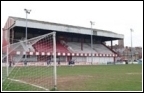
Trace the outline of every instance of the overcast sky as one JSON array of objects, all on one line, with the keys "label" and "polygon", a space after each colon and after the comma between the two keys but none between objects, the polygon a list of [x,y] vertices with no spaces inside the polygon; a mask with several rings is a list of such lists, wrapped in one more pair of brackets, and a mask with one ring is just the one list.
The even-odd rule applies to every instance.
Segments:
[{"label": "overcast sky", "polygon": [[26,16],[24,9],[25,8],[30,9],[32,10],[30,14],[29,13],[28,18],[33,19],[59,23],[79,26],[88,27],[90,28],[90,21],[96,22],[93,28],[107,30],[118,33],[124,35],[124,42],[125,46],[130,46],[131,44],[130,33],[130,29],[131,27],[134,31],[133,33],[132,31],[133,42],[133,46],[142,46],[143,44],[143,2],[131,1],[123,1],[125,2],[120,1],[116,1],[114,2],[110,1],[106,2],[107,1],[85,2],[86,1],[80,2],[69,1],[65,2],[63,1],[59,2],[57,1],[53,2],[51,1],[43,2],[45,1],[40,2],[36,1],[35,2],[27,1],[1,1],[1,27],[4,27],[4,25],[8,17],[9,16],[13,16],[25,18]]}]

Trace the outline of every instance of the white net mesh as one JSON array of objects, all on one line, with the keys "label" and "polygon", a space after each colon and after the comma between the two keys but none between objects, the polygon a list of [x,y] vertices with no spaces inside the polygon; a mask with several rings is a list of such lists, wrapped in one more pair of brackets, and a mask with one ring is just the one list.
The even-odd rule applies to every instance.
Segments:
[{"label": "white net mesh", "polygon": [[32,91],[36,91],[41,90],[39,91],[49,90],[53,89],[56,85],[56,63],[54,59],[55,57],[56,59],[56,48],[54,43],[55,43],[55,32],[51,33],[40,36],[27,40],[22,40],[16,43],[8,45],[2,48],[2,90],[5,91],[23,91],[27,90]]}]

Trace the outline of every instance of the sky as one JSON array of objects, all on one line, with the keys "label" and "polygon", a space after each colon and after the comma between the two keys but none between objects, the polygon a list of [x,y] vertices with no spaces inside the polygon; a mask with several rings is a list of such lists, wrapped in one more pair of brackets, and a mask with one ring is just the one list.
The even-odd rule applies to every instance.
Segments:
[{"label": "sky", "polygon": [[[143,47],[143,1],[1,1],[1,31],[4,26],[7,20],[8,16],[12,16],[25,18],[26,16],[24,9],[30,9],[32,10],[30,14],[28,15],[28,19],[32,19],[44,21],[59,23],[72,25],[86,27],[90,28],[90,21],[96,22],[93,28],[111,31],[119,34],[123,34],[124,36],[124,45],[127,46],[131,46],[131,34],[130,29],[133,29],[132,36],[132,46],[135,47],[139,46]],[[117,44],[117,41],[114,41],[114,44]]]}]

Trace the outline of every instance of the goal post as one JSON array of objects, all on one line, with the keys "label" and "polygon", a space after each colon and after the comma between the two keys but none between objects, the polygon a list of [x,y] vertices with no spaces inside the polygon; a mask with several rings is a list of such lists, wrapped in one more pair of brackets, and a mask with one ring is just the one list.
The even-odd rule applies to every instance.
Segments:
[{"label": "goal post", "polygon": [[53,47],[54,59],[54,90],[57,90],[57,69],[56,66],[57,68],[56,64],[57,66],[56,61],[56,32],[54,32],[53,39]]},{"label": "goal post", "polygon": [[57,66],[56,57],[56,32],[52,32],[47,34],[42,35],[26,40],[24,39],[12,44],[2,47],[2,91],[8,91],[6,90],[14,91],[12,90],[19,91],[23,91],[27,90],[34,91],[39,91],[56,90],[57,88],[57,69],[56,64]]}]

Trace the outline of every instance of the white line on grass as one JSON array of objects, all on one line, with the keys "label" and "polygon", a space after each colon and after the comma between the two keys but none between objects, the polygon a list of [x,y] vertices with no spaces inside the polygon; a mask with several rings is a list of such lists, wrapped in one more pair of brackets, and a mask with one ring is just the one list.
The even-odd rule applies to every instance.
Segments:
[{"label": "white line on grass", "polygon": [[49,91],[49,89],[43,87],[33,84],[28,83],[24,81],[14,79],[8,78],[9,80],[18,82],[31,85],[32,86],[43,89]]}]

